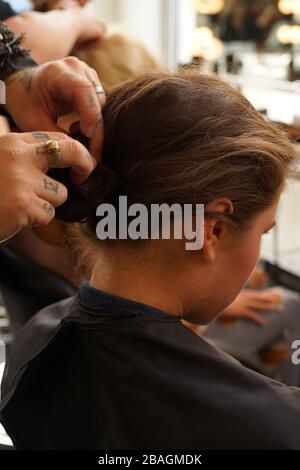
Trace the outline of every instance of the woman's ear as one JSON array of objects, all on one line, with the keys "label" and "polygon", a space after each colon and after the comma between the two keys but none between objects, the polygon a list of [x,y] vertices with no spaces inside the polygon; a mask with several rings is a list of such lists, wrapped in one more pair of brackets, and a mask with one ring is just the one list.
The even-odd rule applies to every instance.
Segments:
[{"label": "woman's ear", "polygon": [[[221,220],[220,221],[217,217],[205,218],[204,227],[204,243],[202,253],[205,261],[208,263],[215,261],[218,251],[228,232],[228,227],[226,223]],[[222,199],[217,199],[207,204],[205,208],[205,212],[213,213],[223,215],[233,215],[234,209],[232,201],[226,198]]]}]

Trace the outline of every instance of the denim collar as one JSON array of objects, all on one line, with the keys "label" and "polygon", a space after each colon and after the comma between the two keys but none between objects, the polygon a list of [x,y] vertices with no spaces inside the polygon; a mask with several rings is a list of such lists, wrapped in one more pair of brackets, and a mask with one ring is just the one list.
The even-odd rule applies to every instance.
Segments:
[{"label": "denim collar", "polygon": [[82,305],[86,307],[95,308],[106,308],[114,310],[129,310],[138,311],[142,313],[149,314],[159,314],[164,316],[171,317],[171,315],[161,310],[151,306],[138,302],[134,301],[105,292],[91,287],[88,283],[84,283],[79,290],[79,299]]}]

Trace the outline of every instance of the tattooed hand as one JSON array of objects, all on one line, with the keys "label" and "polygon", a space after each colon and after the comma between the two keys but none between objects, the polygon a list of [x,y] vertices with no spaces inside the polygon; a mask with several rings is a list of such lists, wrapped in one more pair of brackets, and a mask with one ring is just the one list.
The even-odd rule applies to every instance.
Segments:
[{"label": "tattooed hand", "polygon": [[7,103],[6,108],[19,128],[24,131],[34,131],[42,128],[48,131],[61,131],[57,124],[59,117],[75,111],[79,116],[81,133],[90,139],[89,150],[98,160],[100,159],[103,139],[102,109],[105,104],[105,95],[95,71],[75,57],[69,57],[62,60],[52,62],[22,71],[15,74],[7,81]]},{"label": "tattooed hand", "polygon": [[[35,133],[16,134],[12,133],[0,138],[0,242],[11,237],[26,226],[37,225],[46,225],[55,217],[55,208],[64,203],[67,198],[67,190],[65,186],[51,178],[46,174],[50,168],[64,168],[71,167],[73,178],[79,183],[87,178],[96,166],[96,162],[83,145],[64,134],[56,133],[34,132]],[[50,140],[55,140],[58,144],[59,151],[50,153],[46,151],[45,143]]]}]

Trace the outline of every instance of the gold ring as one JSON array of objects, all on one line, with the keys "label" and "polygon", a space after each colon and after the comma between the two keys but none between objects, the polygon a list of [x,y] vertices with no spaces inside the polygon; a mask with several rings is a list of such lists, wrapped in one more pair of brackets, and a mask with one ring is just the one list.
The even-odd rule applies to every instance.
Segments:
[{"label": "gold ring", "polygon": [[48,140],[44,145],[44,149],[46,154],[50,156],[55,155],[57,155],[59,152],[60,154],[60,146],[58,141],[54,140]]},{"label": "gold ring", "polygon": [[61,155],[61,150],[59,142],[55,140],[49,140],[43,144],[40,145],[40,149],[38,153],[42,153],[46,154],[49,164],[49,168],[57,167],[60,161]]}]

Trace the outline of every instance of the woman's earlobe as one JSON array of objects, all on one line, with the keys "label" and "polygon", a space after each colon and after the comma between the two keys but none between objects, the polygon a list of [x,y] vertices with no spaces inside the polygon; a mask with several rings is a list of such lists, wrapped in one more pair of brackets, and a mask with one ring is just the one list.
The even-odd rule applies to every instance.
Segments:
[{"label": "woman's earlobe", "polygon": [[217,223],[211,220],[209,224],[205,224],[204,233],[204,242],[202,251],[203,259],[206,263],[210,263],[214,261],[216,257],[216,250],[219,237],[215,232],[215,230],[220,230],[216,227]]}]

